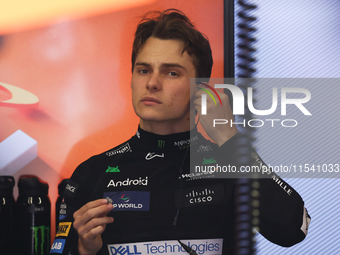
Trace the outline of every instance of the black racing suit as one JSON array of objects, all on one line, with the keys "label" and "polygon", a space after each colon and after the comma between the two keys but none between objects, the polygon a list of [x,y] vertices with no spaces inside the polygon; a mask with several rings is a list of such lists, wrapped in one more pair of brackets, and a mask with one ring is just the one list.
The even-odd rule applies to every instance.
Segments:
[{"label": "black racing suit", "polygon": [[[96,199],[110,197],[115,208],[107,215],[114,217],[114,222],[107,225],[102,235],[103,247],[97,254],[123,254],[127,255],[148,254],[187,254],[178,242],[177,238],[196,251],[197,254],[233,254],[235,223],[235,187],[236,179],[226,178],[214,178],[214,173],[189,173],[190,151],[194,149],[202,160],[202,165],[217,162],[230,163],[235,165],[234,158],[237,134],[219,148],[198,133],[190,138],[189,132],[163,136],[147,132],[139,128],[135,136],[126,142],[106,152],[92,157],[78,166],[65,189],[61,206],[60,224],[50,254],[77,254],[77,244],[78,236],[72,225],[74,212],[87,203]],[[304,202],[296,191],[283,181],[277,182],[277,175],[273,178],[260,179],[259,197],[260,205],[260,233],[272,242],[284,246],[290,246],[302,241],[306,235],[300,230],[303,220]]]}]

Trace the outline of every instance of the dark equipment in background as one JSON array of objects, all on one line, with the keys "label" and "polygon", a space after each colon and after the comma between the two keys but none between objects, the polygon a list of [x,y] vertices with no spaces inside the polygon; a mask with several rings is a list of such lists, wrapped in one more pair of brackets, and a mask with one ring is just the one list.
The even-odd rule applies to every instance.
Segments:
[{"label": "dark equipment in background", "polygon": [[[235,196],[236,207],[235,250],[235,255],[251,255],[255,254],[254,243],[254,228],[258,228],[259,221],[258,216],[258,211],[259,203],[256,196],[258,192],[259,184],[256,180],[256,175],[251,178],[240,178],[237,182]],[[253,65],[256,60],[253,55],[256,50],[253,45],[256,40],[253,35],[256,30],[253,26],[253,22],[257,19],[250,13],[258,7],[253,4],[249,3],[249,1],[239,0],[237,4],[240,10],[237,14],[240,21],[237,25],[238,29],[237,37],[239,38],[239,42],[237,46],[240,50],[236,57],[239,60],[237,65],[242,71],[238,74],[237,85],[245,95],[247,87],[251,87],[253,73],[256,71]],[[235,78],[235,59],[234,30],[235,19],[234,15],[236,3],[232,0],[225,0],[224,19],[224,74],[224,78]],[[238,141],[238,161],[240,165],[250,165],[251,160],[249,151],[248,144],[253,142],[254,138],[252,128],[248,126],[239,129],[240,137]],[[252,114],[249,110],[245,101],[245,113],[243,117],[246,122],[252,118]],[[229,97],[229,101],[232,108],[233,103],[230,91],[225,91]]]},{"label": "dark equipment in background", "polygon": [[19,179],[18,185],[19,191],[19,196],[16,203],[15,220],[17,227],[16,239],[21,243],[20,247],[16,247],[18,250],[16,254],[38,255],[43,254],[48,254],[50,249],[50,241],[51,235],[50,231],[51,219],[51,206],[48,194],[48,184],[40,182],[37,177],[29,176],[24,176]]}]

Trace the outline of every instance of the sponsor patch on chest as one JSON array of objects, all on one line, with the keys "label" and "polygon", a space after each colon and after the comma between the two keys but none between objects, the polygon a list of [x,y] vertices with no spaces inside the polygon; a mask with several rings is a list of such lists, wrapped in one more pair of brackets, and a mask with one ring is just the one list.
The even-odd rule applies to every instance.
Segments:
[{"label": "sponsor patch on chest", "polygon": [[109,197],[112,201],[113,207],[112,211],[149,211],[150,205],[150,192],[148,191],[123,191],[119,192],[105,192],[103,195],[104,198]]},{"label": "sponsor patch on chest", "polygon": [[115,181],[116,180],[110,180],[108,184],[107,183],[107,187],[115,187],[132,186],[147,186],[148,184],[148,177],[138,177],[140,178],[133,179],[127,178],[123,180],[119,180]]},{"label": "sponsor patch on chest", "polygon": [[[171,254],[175,255],[182,254],[188,254],[180,244],[177,240],[168,240],[164,241],[160,241],[140,242],[136,243],[114,244],[108,244],[107,247],[110,255],[134,255],[141,254],[139,255],[156,254]],[[195,240],[181,240],[181,242],[185,244],[193,250],[198,254],[203,255],[221,255],[222,253],[223,239],[197,239]]]},{"label": "sponsor patch on chest", "polygon": [[[217,185],[212,185],[196,187],[179,190],[176,190],[176,203],[177,207],[186,207],[202,205],[222,203],[224,199],[224,188],[223,184],[215,184]],[[180,201],[180,196],[181,198],[181,205],[179,205]]]}]

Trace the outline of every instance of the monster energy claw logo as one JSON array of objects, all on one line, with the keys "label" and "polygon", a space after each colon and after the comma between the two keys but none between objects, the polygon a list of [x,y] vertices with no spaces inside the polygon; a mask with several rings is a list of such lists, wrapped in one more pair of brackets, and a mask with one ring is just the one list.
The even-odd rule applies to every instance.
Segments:
[{"label": "monster energy claw logo", "polygon": [[[43,255],[49,253],[49,249],[50,233],[50,227],[44,226],[34,226],[36,227],[31,227],[34,233],[34,240],[35,254],[38,255]],[[41,238],[40,245],[40,254],[38,253],[39,245],[39,241]],[[40,239],[39,236],[39,229],[40,231]]]},{"label": "monster energy claw logo", "polygon": [[162,148],[160,149],[165,148],[165,141],[163,140],[158,140],[158,148]]}]

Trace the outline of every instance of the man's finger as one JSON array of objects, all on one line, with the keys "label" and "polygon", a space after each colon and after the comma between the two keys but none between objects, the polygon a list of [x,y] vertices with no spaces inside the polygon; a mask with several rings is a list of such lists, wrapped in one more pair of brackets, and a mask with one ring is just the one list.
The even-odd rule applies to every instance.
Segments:
[{"label": "man's finger", "polygon": [[78,217],[79,215],[83,215],[84,213],[92,208],[95,208],[108,203],[106,199],[98,199],[93,201],[92,201],[88,203],[83,206],[78,210],[74,213],[74,217]]},{"label": "man's finger", "polygon": [[[100,218],[94,218],[89,221],[84,225],[79,228],[78,232],[79,236],[84,236],[88,234],[88,233],[95,234],[93,233],[100,234],[104,231],[106,224],[112,223],[115,220],[111,217],[102,217]],[[101,232],[97,232],[101,229],[103,230]]]},{"label": "man's finger", "polygon": [[90,221],[95,218],[100,218],[108,214],[113,208],[112,204],[107,204],[108,203],[95,207],[93,207],[89,206],[90,209],[89,209],[81,214],[81,213],[77,211],[74,215],[74,219],[75,219],[74,223],[74,227],[77,229],[86,224]]}]

